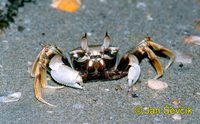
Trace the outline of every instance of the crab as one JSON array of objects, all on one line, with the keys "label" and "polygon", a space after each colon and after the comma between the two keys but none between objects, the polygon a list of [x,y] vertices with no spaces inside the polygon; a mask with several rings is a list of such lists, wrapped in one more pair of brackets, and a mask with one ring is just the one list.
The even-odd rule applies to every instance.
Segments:
[{"label": "crab", "polygon": [[[175,57],[174,53],[170,50],[154,42],[151,37],[147,37],[138,44],[135,48],[130,50],[123,55],[120,60],[119,55],[119,47],[110,46],[110,37],[106,31],[106,33],[103,41],[103,45],[88,45],[88,40],[86,32],[81,39],[81,46],[73,50],[66,54],[63,53],[57,46],[48,44],[44,45],[33,64],[32,69],[31,76],[34,77],[34,87],[35,97],[41,102],[46,104],[50,106],[56,106],[49,103],[44,100],[41,93],[41,88],[59,89],[67,86],[79,89],[84,89],[83,83],[84,83],[90,80],[102,80],[100,79],[109,80],[116,80],[121,78],[127,76],[128,80],[128,88],[127,92],[129,93],[133,92],[131,87],[136,83],[139,78],[141,70],[139,64],[142,59],[147,56],[157,72],[157,74],[154,79],[160,78],[163,74],[164,70],[159,60],[154,52],[158,52],[166,56],[170,59],[168,63],[165,68],[166,69],[171,65]],[[46,77],[48,72],[53,79],[53,80],[62,85],[63,86],[52,86],[48,85]]]}]

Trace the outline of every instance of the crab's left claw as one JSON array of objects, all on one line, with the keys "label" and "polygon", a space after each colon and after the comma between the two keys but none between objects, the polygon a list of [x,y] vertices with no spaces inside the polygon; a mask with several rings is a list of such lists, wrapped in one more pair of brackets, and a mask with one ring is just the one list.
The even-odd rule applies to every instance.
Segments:
[{"label": "crab's left claw", "polygon": [[132,91],[132,87],[136,82],[139,78],[141,70],[140,69],[139,63],[137,58],[133,55],[128,55],[129,60],[129,64],[128,64],[130,67],[128,71],[128,82],[129,90],[127,91],[131,92]]},{"label": "crab's left claw", "polygon": [[137,59],[134,55],[129,55],[129,66],[131,66],[128,71],[128,83],[129,87],[136,83],[136,82],[138,79],[140,75],[141,69],[140,71],[140,67],[138,63],[139,62],[134,61]]}]

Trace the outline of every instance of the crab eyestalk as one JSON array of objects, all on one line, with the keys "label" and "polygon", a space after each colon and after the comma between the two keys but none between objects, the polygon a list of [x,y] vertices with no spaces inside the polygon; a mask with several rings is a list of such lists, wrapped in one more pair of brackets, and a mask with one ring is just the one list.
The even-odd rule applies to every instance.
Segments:
[{"label": "crab eyestalk", "polygon": [[106,31],[106,33],[104,38],[104,42],[101,48],[102,50],[103,51],[108,48],[109,48],[110,42],[110,37]]},{"label": "crab eyestalk", "polygon": [[153,42],[153,41],[152,37],[147,36],[144,40],[147,42]]},{"label": "crab eyestalk", "polygon": [[81,48],[87,52],[89,51],[88,43],[87,34],[86,32],[85,34],[81,39]]},{"label": "crab eyestalk", "polygon": [[50,51],[50,55],[51,54],[59,55],[65,58],[65,55],[60,51],[62,50],[58,49],[56,45],[52,45],[54,46],[50,46],[49,51]]}]

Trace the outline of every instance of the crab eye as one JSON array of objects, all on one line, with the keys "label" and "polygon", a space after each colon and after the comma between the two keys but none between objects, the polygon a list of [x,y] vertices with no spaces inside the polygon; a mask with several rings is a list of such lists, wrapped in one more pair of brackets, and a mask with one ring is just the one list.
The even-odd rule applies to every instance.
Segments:
[{"label": "crab eye", "polygon": [[78,58],[78,54],[73,54],[73,57]]},{"label": "crab eye", "polygon": [[105,59],[109,59],[107,60],[113,59],[113,57],[109,55],[106,55],[106,54],[102,57]]},{"label": "crab eye", "polygon": [[112,49],[111,54],[114,54],[118,52],[113,50]]},{"label": "crab eye", "polygon": [[84,53],[87,55],[90,56],[91,54],[91,52]]},{"label": "crab eye", "polygon": [[94,59],[96,59],[97,57],[97,59],[102,57],[100,56],[102,55],[94,55],[89,58]]},{"label": "crab eye", "polygon": [[104,51],[100,51],[100,54],[104,54]]}]

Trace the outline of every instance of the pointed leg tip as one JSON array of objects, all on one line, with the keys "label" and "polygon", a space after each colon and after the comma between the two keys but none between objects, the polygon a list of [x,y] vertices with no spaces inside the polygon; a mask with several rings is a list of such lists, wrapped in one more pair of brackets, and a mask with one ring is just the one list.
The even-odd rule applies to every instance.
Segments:
[{"label": "pointed leg tip", "polygon": [[165,71],[166,70],[172,65],[173,61],[174,60],[170,61],[165,67]]},{"label": "pointed leg tip", "polygon": [[46,85],[48,86],[44,86],[43,88],[50,89],[55,89],[55,90],[64,88],[66,86],[54,86]]},{"label": "pointed leg tip", "polygon": [[160,78],[161,77],[163,76],[161,75],[157,75],[152,79],[156,80]]},{"label": "pointed leg tip", "polygon": [[168,69],[170,65],[168,67],[168,65],[163,69],[166,70]]},{"label": "pointed leg tip", "polygon": [[108,38],[110,41],[110,37],[107,31],[106,30],[105,38]]},{"label": "pointed leg tip", "polygon": [[132,97],[133,91],[129,91],[128,89],[127,94],[127,96],[130,97]]},{"label": "pointed leg tip", "polygon": [[40,97],[36,97],[37,99],[38,100],[43,103],[51,107],[57,107],[57,106],[50,103],[49,103],[42,98]]},{"label": "pointed leg tip", "polygon": [[80,86],[78,89],[84,90],[86,88],[84,86]]},{"label": "pointed leg tip", "polygon": [[83,38],[87,38],[87,33],[86,31],[83,37]]},{"label": "pointed leg tip", "polygon": [[54,105],[49,103],[47,105],[51,107],[52,107],[56,108],[57,106],[58,105]]},{"label": "pointed leg tip", "polygon": [[130,89],[127,91],[127,96],[130,98],[138,98],[139,97],[138,94],[135,93],[132,88],[128,88]]},{"label": "pointed leg tip", "polygon": [[81,37],[82,41],[83,39],[87,39],[87,32],[85,32],[83,36]]},{"label": "pointed leg tip", "polygon": [[105,36],[108,36],[108,33],[107,30]]},{"label": "pointed leg tip", "polygon": [[31,77],[34,78],[35,76],[35,74],[31,73]]},{"label": "pointed leg tip", "polygon": [[153,41],[152,37],[151,37],[147,35],[145,38],[146,41]]}]

